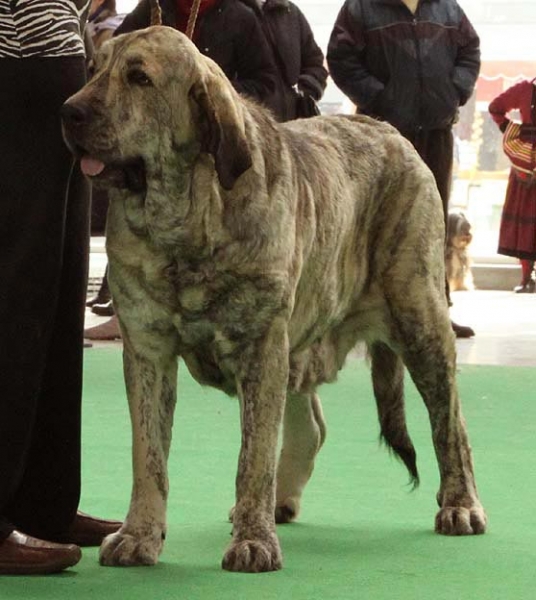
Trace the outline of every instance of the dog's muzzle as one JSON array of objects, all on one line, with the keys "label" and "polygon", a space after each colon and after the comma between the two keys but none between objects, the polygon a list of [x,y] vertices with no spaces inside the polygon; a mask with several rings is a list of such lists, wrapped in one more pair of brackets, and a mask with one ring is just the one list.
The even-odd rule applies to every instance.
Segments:
[{"label": "dog's muzzle", "polygon": [[143,192],[146,188],[146,180],[145,163],[141,157],[125,158],[117,159],[109,156],[109,151],[105,156],[100,152],[92,150],[88,141],[90,130],[95,121],[95,114],[90,105],[78,102],[67,101],[62,107],[60,111],[62,122],[64,139],[70,150],[80,161],[80,167],[82,171],[97,187],[108,188],[112,187],[125,188],[136,193]]}]

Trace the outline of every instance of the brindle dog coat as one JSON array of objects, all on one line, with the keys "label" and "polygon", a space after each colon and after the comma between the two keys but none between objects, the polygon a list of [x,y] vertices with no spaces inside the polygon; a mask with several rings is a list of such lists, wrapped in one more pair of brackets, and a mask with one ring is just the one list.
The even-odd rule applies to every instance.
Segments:
[{"label": "brindle dog coat", "polygon": [[[485,532],[486,516],[477,495],[470,450],[455,383],[455,347],[444,290],[444,228],[441,204],[432,175],[409,144],[392,127],[362,116],[334,116],[277,124],[266,110],[239,96],[221,71],[184,36],[171,28],[155,27],[118,37],[105,45],[97,57],[95,77],[63,108],[65,138],[96,186],[108,187],[111,199],[107,228],[110,285],[124,340],[124,370],[133,430],[134,481],[129,512],[120,531],[106,538],[99,554],[104,565],[156,564],[165,537],[168,488],[167,463],[175,402],[178,356],[198,381],[239,396],[241,412],[242,443],[239,457],[232,539],[223,559],[223,568],[236,571],[266,571],[281,568],[282,560],[275,522],[293,520],[326,432],[316,386],[333,380],[359,339],[367,343],[382,435],[417,479],[414,450],[405,425],[402,373],[406,365],[428,409],[441,479],[435,528],[438,533],[457,535]],[[276,446],[282,421],[283,448],[276,468]]]}]

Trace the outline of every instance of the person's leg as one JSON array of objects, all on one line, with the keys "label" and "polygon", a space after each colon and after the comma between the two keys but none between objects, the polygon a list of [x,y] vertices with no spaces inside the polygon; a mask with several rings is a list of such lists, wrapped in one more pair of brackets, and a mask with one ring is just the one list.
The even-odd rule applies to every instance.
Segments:
[{"label": "person's leg", "polygon": [[[5,116],[0,143],[0,150],[5,159],[0,162],[0,271],[2,282],[0,289],[0,330],[2,337],[0,355],[0,516],[12,521],[6,510],[14,498],[24,474],[32,442],[41,386],[57,303],[62,260],[66,185],[73,160],[62,142],[60,121],[56,114],[62,101],[58,96],[61,89],[56,61],[25,61],[3,59],[0,66],[3,83],[0,92],[0,109]],[[63,452],[57,458],[61,463]]]},{"label": "person's leg", "polygon": [[85,305],[88,307],[93,307],[97,305],[103,305],[111,302],[111,294],[109,289],[107,273],[108,273],[108,266],[106,266],[104,274],[98,291],[96,295],[86,301]]},{"label": "person's leg", "polygon": [[79,470],[81,367],[78,363],[82,345],[84,289],[79,286],[86,278],[88,214],[87,184],[77,181],[68,196],[67,191],[73,160],[62,139],[59,110],[65,99],[83,85],[85,78],[84,62],[82,57],[75,60],[64,59],[1,61],[4,84],[0,93],[0,105],[10,117],[5,119],[0,148],[8,160],[0,161],[0,235],[0,270],[2,281],[0,292],[0,324],[3,340],[0,351],[0,517],[18,527],[28,525],[27,533],[43,528],[69,527],[77,508],[79,496]]},{"label": "person's leg", "polygon": [[[433,173],[442,203],[445,225],[445,236],[447,236],[449,203],[451,190],[454,144],[453,135],[451,129],[418,132],[411,141],[421,157]],[[471,337],[475,335],[474,331],[471,327],[463,326],[451,321],[452,327],[456,337],[463,338]],[[446,296],[448,304],[452,305],[448,280],[445,279]]]},{"label": "person's leg", "polygon": [[64,220],[64,241],[55,315],[52,318],[52,329],[42,381],[31,445],[23,478],[8,509],[9,517],[19,528],[32,535],[46,539],[51,539],[69,528],[76,515],[80,493],[80,447],[84,306],[87,278],[89,237],[89,191],[88,184],[77,167],[72,172]]},{"label": "person's leg", "polygon": [[522,277],[520,285],[516,286],[514,289],[514,293],[535,293],[535,283],[532,278],[532,274],[534,267],[534,261],[526,259],[520,259],[520,263],[522,271]]}]

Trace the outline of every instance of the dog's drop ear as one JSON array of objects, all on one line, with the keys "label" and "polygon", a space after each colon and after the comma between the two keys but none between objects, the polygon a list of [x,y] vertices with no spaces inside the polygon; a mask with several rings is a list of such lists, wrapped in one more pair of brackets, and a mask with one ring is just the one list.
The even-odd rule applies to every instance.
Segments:
[{"label": "dog's drop ear", "polygon": [[214,79],[210,78],[210,93],[204,81],[195,82],[190,91],[190,96],[198,106],[200,115],[198,126],[201,133],[201,139],[202,151],[209,153],[213,156],[216,170],[220,184],[226,190],[231,190],[239,177],[252,166],[252,158],[233,96],[226,88],[216,75]]}]

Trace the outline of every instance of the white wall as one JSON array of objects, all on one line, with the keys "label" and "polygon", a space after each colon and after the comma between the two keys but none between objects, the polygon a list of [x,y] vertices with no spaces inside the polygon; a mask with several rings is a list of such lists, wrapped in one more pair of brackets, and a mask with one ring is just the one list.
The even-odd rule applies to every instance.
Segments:
[{"label": "white wall", "polygon": [[134,8],[137,3],[137,0],[116,0],[116,4],[117,10],[120,13],[125,13],[129,12]]}]

